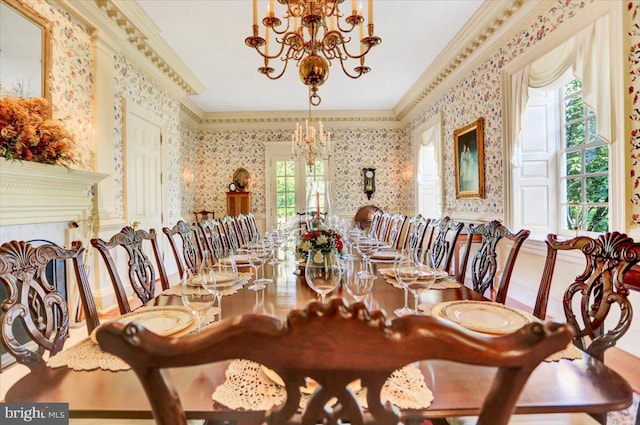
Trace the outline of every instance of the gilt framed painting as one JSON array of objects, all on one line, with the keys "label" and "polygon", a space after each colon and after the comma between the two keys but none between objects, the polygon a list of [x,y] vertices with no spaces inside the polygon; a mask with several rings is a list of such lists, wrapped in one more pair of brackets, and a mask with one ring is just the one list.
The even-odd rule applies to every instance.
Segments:
[{"label": "gilt framed painting", "polygon": [[455,175],[456,198],[477,199],[485,198],[484,183],[484,155],[483,118],[479,119],[459,129],[455,130],[454,135]]}]

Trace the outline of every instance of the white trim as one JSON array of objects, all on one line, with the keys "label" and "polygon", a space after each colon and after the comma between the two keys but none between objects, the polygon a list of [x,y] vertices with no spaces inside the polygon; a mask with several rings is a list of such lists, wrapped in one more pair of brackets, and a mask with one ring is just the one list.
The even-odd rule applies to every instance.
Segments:
[{"label": "white trim", "polygon": [[0,226],[62,222],[84,222],[92,215],[92,199],[90,195],[91,187],[109,175],[91,171],[73,170],[60,166],[56,166],[26,161],[10,161],[2,159],[0,165]]},{"label": "white trim", "polygon": [[426,122],[415,129],[411,148],[411,152],[413,157],[413,168],[414,172],[412,178],[414,197],[414,205],[413,212],[406,215],[416,215],[418,210],[419,194],[419,185],[417,181],[417,177],[420,166],[420,160],[421,138],[424,133],[434,127],[438,135],[435,150],[435,154],[439,156],[438,160],[439,164],[438,176],[440,180],[440,194],[442,205],[440,216],[445,209],[444,200],[444,148],[443,144],[444,138],[443,132],[445,127],[442,124],[443,119],[441,110],[438,110],[437,113]]}]

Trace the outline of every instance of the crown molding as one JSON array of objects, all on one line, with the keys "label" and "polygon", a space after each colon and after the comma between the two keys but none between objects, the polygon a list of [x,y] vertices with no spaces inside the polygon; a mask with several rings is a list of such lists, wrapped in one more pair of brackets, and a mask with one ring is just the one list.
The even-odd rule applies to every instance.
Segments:
[{"label": "crown molding", "polygon": [[[295,124],[309,117],[309,111],[258,111],[254,112],[243,112],[205,113],[197,129],[204,130],[228,130],[251,129],[281,129]],[[337,111],[313,111],[312,120],[321,120],[326,129],[345,129],[362,127],[373,128],[397,129],[402,127],[401,123],[397,120],[391,111]]]},{"label": "crown molding", "polygon": [[[406,124],[421,111],[417,110],[418,106],[425,104],[425,99],[437,88],[450,81],[450,77],[461,73],[461,68],[467,69],[473,60],[489,50],[492,43],[488,42],[498,33],[502,33],[513,26],[512,18],[525,4],[525,0],[513,0],[507,3],[503,2],[486,2],[472,17],[458,33],[455,38],[451,40],[441,53],[412,86],[394,108],[393,111],[397,118]],[[528,1],[529,8],[539,1]]]},{"label": "crown molding", "polygon": [[165,89],[178,98],[182,98],[187,95],[201,93],[205,88],[193,73],[162,39],[159,35],[159,30],[135,2],[110,0],[75,1],[69,0],[57,0],[58,3],[91,30],[95,30],[98,39],[104,38],[117,41],[108,43],[115,52],[124,54],[127,59],[160,84]]}]

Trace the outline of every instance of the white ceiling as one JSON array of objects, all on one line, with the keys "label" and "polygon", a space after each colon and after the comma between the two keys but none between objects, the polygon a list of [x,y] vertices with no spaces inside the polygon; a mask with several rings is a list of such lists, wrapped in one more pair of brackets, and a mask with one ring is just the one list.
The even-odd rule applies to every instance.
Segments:
[{"label": "white ceiling", "polygon": [[[306,110],[308,106],[307,87],[300,81],[295,63],[290,64],[283,77],[277,80],[271,80],[256,71],[263,61],[255,51],[244,44],[244,40],[250,33],[252,21],[252,0],[136,0],[140,6],[160,29],[160,35],[206,87],[203,93],[190,97],[205,112],[234,112],[249,111]],[[482,4],[484,0],[374,0],[375,32],[383,41],[367,55],[366,63],[373,71],[356,80],[348,78],[337,63],[331,66],[329,78],[319,91],[323,103],[316,109],[329,110],[391,110]],[[259,0],[260,17],[264,15],[268,0]],[[276,2],[276,14],[281,15],[284,7]],[[363,3],[365,18],[367,1],[357,0]],[[350,10],[350,2],[346,0],[343,5]],[[357,64],[350,64],[347,69],[351,69]]]}]

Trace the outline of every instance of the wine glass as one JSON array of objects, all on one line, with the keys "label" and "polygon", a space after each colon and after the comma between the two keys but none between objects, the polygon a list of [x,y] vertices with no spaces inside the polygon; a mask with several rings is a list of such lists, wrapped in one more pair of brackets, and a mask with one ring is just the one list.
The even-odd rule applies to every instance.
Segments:
[{"label": "wine glass", "polygon": [[324,304],[327,295],[338,287],[340,283],[342,273],[342,269],[337,258],[337,253],[333,250],[329,252],[324,252],[320,250],[311,249],[308,254],[305,272],[305,278],[308,285],[321,296],[321,300]]},{"label": "wine glass", "polygon": [[269,264],[275,265],[280,264],[281,260],[278,257],[278,251],[284,240],[284,235],[281,229],[274,227],[268,234],[270,240],[273,248],[273,252],[272,259]]},{"label": "wine glass", "polygon": [[216,289],[215,277],[213,269],[203,264],[197,276],[194,276],[190,270],[186,270],[182,277],[181,288],[181,296],[183,304],[189,308],[193,312],[196,317],[197,323],[197,330],[200,331],[202,324],[202,317],[205,311],[213,306],[216,296]]},{"label": "wine glass", "polygon": [[410,251],[403,250],[397,254],[394,261],[393,270],[395,278],[404,287],[404,305],[402,308],[394,310],[394,314],[399,317],[411,314],[416,314],[417,310],[412,310],[408,305],[408,292],[411,290],[409,285],[414,283],[418,278],[420,271],[415,259]]},{"label": "wine glass", "polygon": [[379,242],[377,238],[366,235],[361,235],[358,239],[356,247],[363,259],[363,269],[369,271],[373,273],[371,266],[370,257],[375,254],[378,250],[379,246]]},{"label": "wine glass", "polygon": [[274,281],[264,277],[264,265],[268,257],[269,257],[271,248],[269,244],[266,244],[264,238],[263,240],[252,245],[249,256],[250,260],[253,265],[260,265],[261,274],[262,278],[257,278],[257,268],[254,267],[256,271],[256,279],[254,279],[253,287],[249,287],[249,289],[256,290],[264,288],[266,285],[270,284]]},{"label": "wine glass", "polygon": [[238,280],[238,270],[234,255],[232,250],[225,250],[218,260],[214,268],[214,273],[216,280],[216,293],[217,303],[219,310],[218,315],[220,319],[222,316],[222,311],[221,304],[223,295],[228,294],[229,290],[233,288]]},{"label": "wine glass", "polygon": [[436,269],[431,268],[423,264],[417,264],[418,276],[415,280],[407,285],[408,289],[414,295],[414,309],[417,315],[419,311],[418,308],[420,294],[424,291],[432,288],[436,280],[436,278],[441,272]]},{"label": "wine glass", "polygon": [[371,274],[366,271],[359,271],[352,276],[346,279],[346,289],[349,294],[353,297],[356,302],[362,301],[372,291],[374,282],[377,276]]}]

